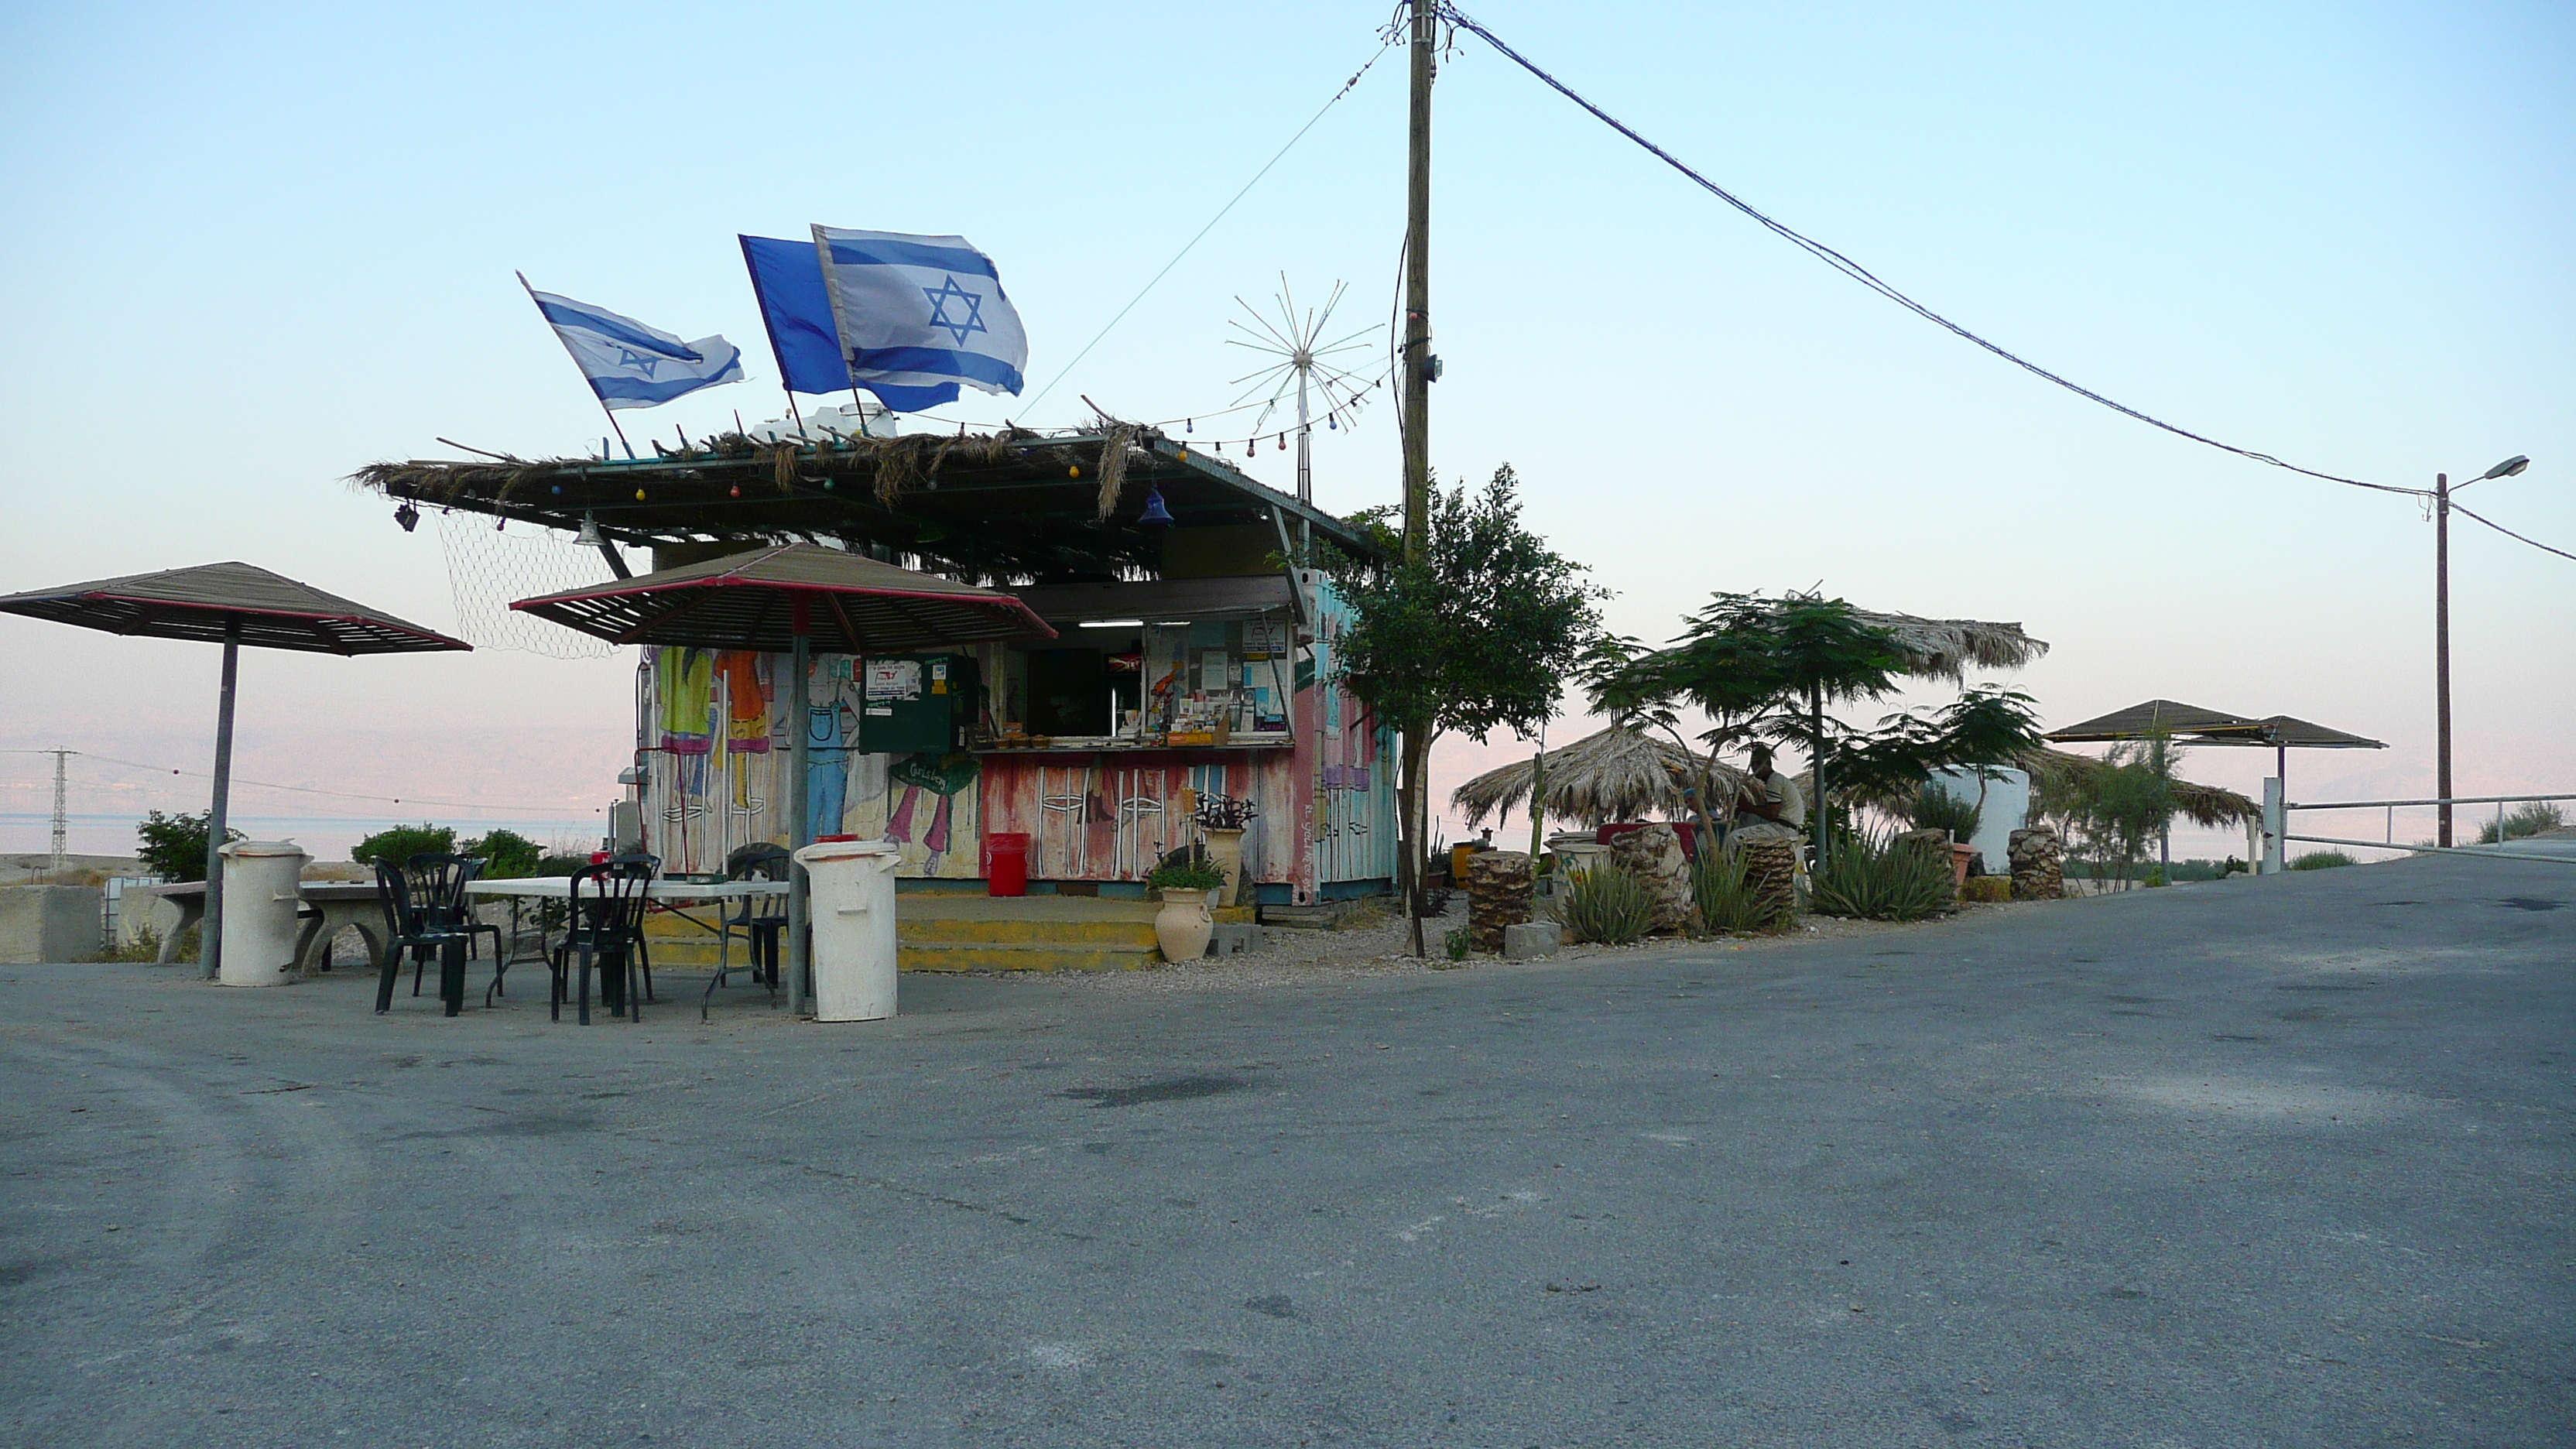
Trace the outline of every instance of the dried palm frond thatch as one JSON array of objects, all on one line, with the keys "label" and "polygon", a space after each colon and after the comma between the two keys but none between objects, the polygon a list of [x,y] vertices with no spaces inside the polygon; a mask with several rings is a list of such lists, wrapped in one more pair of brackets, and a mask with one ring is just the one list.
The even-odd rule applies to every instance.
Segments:
[{"label": "dried palm frond thatch", "polygon": [[[2173,782],[2174,797],[2181,814],[2203,828],[2238,826],[2261,819],[2261,805],[2241,793],[2177,778]],[[2031,773],[2035,800],[2064,799],[2087,775],[2108,768],[2106,760],[2043,747],[2023,752],[2014,762]]]},{"label": "dried palm frond thatch", "polygon": [[[2034,816],[2060,813],[2051,802],[2068,801],[2088,776],[2109,767],[2103,759],[2042,747],[2019,753],[2009,763],[2031,774]],[[2245,795],[2219,787],[2176,778],[2173,783],[2174,798],[2181,814],[2204,829],[2236,826],[2261,819],[2261,806]],[[1870,808],[1892,819],[1909,820],[1913,802],[1910,795],[1864,796],[1837,788],[1834,798],[1847,808]],[[1800,789],[1812,799],[1813,777],[1810,770],[1796,776]]]},{"label": "dried palm frond thatch", "polygon": [[[1544,753],[1543,808],[1549,817],[1593,826],[1655,815],[1678,819],[1690,813],[1684,790],[1708,771],[1713,804],[1731,799],[1740,773],[1627,723],[1617,723],[1590,736]],[[1476,776],[1453,792],[1450,803],[1466,813],[1469,825],[1480,825],[1487,817],[1506,818],[1514,808],[1527,805],[1536,759],[1525,759]]]},{"label": "dried palm frond thatch", "polygon": [[1994,623],[1963,619],[1941,620],[1855,608],[1853,618],[1889,633],[1907,660],[1907,673],[1963,683],[1966,668],[2007,669],[2020,668],[2048,652],[2048,643],[2028,636],[2019,623]]}]

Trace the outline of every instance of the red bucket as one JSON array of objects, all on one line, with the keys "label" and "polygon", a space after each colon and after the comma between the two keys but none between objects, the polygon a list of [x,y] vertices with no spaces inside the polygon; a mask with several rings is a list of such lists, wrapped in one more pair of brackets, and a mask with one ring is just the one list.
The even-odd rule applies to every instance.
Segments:
[{"label": "red bucket", "polygon": [[1009,832],[995,832],[986,834],[984,844],[984,872],[988,881],[988,895],[994,897],[1019,897],[1027,894],[1027,859],[1031,836],[1027,833]]}]

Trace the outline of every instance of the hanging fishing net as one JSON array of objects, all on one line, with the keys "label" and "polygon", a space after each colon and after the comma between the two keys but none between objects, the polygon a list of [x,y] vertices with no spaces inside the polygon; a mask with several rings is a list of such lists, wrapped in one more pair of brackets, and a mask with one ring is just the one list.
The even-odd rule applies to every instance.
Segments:
[{"label": "hanging fishing net", "polygon": [[459,633],[475,647],[517,651],[558,659],[610,658],[617,648],[608,642],[509,607],[511,602],[604,581],[611,575],[599,551],[577,544],[569,534],[525,524],[496,527],[497,520],[471,512],[437,514],[436,521],[447,565]]}]

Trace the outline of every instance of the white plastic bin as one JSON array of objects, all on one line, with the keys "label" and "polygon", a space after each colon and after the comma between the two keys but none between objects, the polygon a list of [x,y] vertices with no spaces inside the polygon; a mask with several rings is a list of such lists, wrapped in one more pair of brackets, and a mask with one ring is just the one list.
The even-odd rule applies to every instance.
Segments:
[{"label": "white plastic bin", "polygon": [[816,842],[797,851],[794,858],[808,870],[815,1018],[825,1022],[879,1020],[893,1017],[897,1011],[898,957],[894,871],[901,857],[898,843],[881,840]]},{"label": "white plastic bin", "polygon": [[226,986],[273,986],[289,983],[299,931],[300,871],[311,857],[290,841],[239,841],[229,842],[222,847],[223,893],[218,984]]}]

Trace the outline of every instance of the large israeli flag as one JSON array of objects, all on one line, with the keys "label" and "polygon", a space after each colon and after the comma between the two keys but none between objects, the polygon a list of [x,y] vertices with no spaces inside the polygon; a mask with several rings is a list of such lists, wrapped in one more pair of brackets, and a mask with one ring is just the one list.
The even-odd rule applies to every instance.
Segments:
[{"label": "large israeli flag", "polygon": [[624,316],[556,294],[537,291],[520,280],[607,409],[653,407],[705,387],[744,380],[739,350],[719,334],[689,342]]},{"label": "large israeli flag", "polygon": [[854,382],[921,387],[956,381],[989,393],[1020,393],[1027,353],[1026,337],[991,260],[959,236],[931,236],[834,229],[816,225],[811,227],[841,345]]}]

